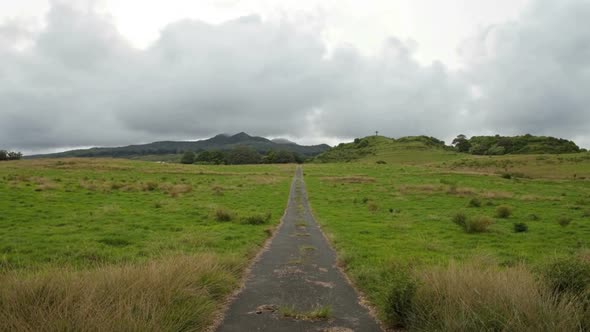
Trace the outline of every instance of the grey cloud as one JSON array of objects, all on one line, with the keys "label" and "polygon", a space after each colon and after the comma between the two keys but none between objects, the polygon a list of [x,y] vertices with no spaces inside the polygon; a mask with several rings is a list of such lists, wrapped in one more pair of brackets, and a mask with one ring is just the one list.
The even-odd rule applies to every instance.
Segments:
[{"label": "grey cloud", "polygon": [[[32,37],[34,46],[21,52],[9,46],[26,31],[13,22],[0,26],[0,142],[4,148],[35,150],[65,146],[116,145],[157,140],[205,137],[216,133],[246,131],[257,135],[300,137],[362,137],[377,130],[391,136],[425,134],[446,138],[462,132],[473,134],[485,132],[546,134],[588,140],[590,94],[590,33],[575,23],[590,19],[590,3],[568,0],[557,3],[546,0],[538,0],[532,4],[518,21],[490,27],[460,46],[468,65],[461,71],[448,70],[441,62],[423,66],[414,59],[415,43],[391,38],[385,42],[382,52],[373,56],[362,55],[352,46],[343,46],[333,49],[329,58],[319,32],[301,29],[289,22],[266,22],[255,16],[244,17],[218,25],[189,20],[179,21],[166,27],[157,41],[145,50],[134,49],[116,30],[109,17],[53,3],[45,29]],[[470,92],[474,86],[481,91],[482,98],[473,98]]]},{"label": "grey cloud", "polygon": [[508,134],[524,133],[543,134],[573,138],[577,137],[587,144],[588,140],[587,128],[590,124],[590,44],[590,30],[582,28],[584,22],[590,21],[590,2],[569,0],[561,1],[538,0],[534,2],[517,21],[491,27],[483,31],[479,35],[468,41],[461,48],[469,65],[468,72],[469,81],[482,91],[483,96],[469,107],[473,113],[479,113],[481,122],[476,124],[480,128]]}]

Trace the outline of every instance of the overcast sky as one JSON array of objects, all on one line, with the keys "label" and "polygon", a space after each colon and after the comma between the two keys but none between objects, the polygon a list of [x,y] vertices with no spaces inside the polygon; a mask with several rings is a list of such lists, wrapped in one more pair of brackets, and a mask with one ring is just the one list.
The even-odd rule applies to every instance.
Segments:
[{"label": "overcast sky", "polygon": [[450,141],[456,134],[532,134],[557,136],[575,140],[581,146],[590,148],[590,0],[375,0],[371,1],[335,0],[177,0],[155,1],[131,0],[24,0],[0,2],[0,148],[20,150],[29,153],[90,146],[115,146],[159,140],[197,139],[223,133],[247,132],[254,135],[289,138],[301,143],[332,143],[378,132],[391,137],[426,134]]}]

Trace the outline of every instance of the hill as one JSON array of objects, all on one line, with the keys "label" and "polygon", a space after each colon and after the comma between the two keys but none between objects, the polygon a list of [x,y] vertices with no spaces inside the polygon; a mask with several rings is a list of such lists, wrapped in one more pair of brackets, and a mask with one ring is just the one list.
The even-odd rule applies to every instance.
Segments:
[{"label": "hill", "polygon": [[582,151],[573,141],[559,138],[543,136],[535,136],[528,134],[527,135],[507,137],[498,135],[492,136],[474,136],[469,139],[460,134],[454,141],[459,152],[466,152],[476,155],[494,155],[517,154],[554,154],[577,153]]},{"label": "hill", "polygon": [[573,141],[551,137],[526,135],[510,137],[498,136],[474,136],[469,139],[461,135],[452,143],[456,146],[448,146],[442,141],[433,137],[423,136],[411,136],[395,139],[382,136],[370,136],[363,138],[358,138],[349,143],[343,143],[313,158],[314,162],[349,162],[353,161],[368,162],[388,162],[410,164],[422,164],[453,160],[472,155],[521,155],[544,154],[567,154],[585,152],[585,149],[580,149]]},{"label": "hill", "polygon": [[446,146],[444,142],[435,138],[426,136],[410,136],[397,139],[380,136],[369,136],[349,143],[343,143],[313,158],[314,162],[326,163],[331,162],[349,162],[353,161],[376,162],[420,164],[457,159],[462,156],[455,151],[453,147]]},{"label": "hill", "polygon": [[148,158],[155,156],[159,156],[170,158],[187,151],[200,152],[204,151],[225,150],[230,150],[238,146],[247,146],[261,153],[266,153],[270,151],[286,151],[293,152],[308,157],[317,155],[331,148],[325,144],[310,146],[305,146],[290,142],[288,143],[282,140],[278,143],[270,140],[263,137],[251,136],[243,132],[233,135],[229,135],[221,134],[208,139],[196,141],[163,141],[146,144],[136,145],[132,145],[121,147],[106,147],[74,150],[58,153],[31,156],[28,158],[51,158],[74,157],[109,157],[139,159]]}]

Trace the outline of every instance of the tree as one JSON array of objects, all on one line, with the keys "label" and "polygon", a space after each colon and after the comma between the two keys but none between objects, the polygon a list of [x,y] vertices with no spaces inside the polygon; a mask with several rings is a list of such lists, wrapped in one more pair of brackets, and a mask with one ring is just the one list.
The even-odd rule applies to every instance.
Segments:
[{"label": "tree", "polygon": [[465,135],[461,134],[460,134],[452,141],[452,145],[456,148],[458,152],[464,152],[466,153],[470,151],[471,145],[470,141],[469,141]]},{"label": "tree", "polygon": [[281,150],[276,153],[276,157],[274,161],[274,163],[294,163],[296,160],[294,155],[292,152]]},{"label": "tree", "polygon": [[256,164],[260,163],[262,159],[260,154],[252,148],[245,146],[238,146],[226,154],[226,160],[228,164]]},{"label": "tree", "polygon": [[21,159],[23,155],[19,152],[13,151],[0,150],[0,161],[13,160],[19,160]]},{"label": "tree", "polygon": [[22,157],[22,153],[18,152],[9,152],[8,155],[8,160],[20,160]]},{"label": "tree", "polygon": [[195,161],[195,156],[194,152],[190,151],[188,151],[184,153],[181,160],[181,163],[186,164],[193,164]]},{"label": "tree", "polygon": [[202,151],[196,156],[195,161],[197,162],[201,162],[208,163],[212,162],[211,157],[211,153],[208,151]]}]

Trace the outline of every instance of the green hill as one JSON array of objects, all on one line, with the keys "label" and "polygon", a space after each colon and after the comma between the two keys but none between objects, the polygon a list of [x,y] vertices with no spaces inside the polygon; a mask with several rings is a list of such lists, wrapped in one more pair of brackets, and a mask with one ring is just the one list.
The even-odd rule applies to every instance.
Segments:
[{"label": "green hill", "polygon": [[414,136],[404,137],[397,139],[380,136],[369,136],[350,143],[343,143],[313,158],[314,162],[326,163],[343,162],[351,162],[353,161],[375,163],[376,162],[414,164],[422,164],[441,161],[457,159],[463,156],[456,152],[453,147],[446,146],[444,142],[432,137],[424,136]]},{"label": "green hill", "polygon": [[577,153],[582,151],[573,141],[559,138],[543,136],[535,136],[527,134],[527,135],[507,137],[498,135],[492,136],[474,136],[469,139],[465,139],[458,137],[456,141],[461,140],[463,144],[458,148],[464,152],[468,152],[475,155],[494,155],[517,154],[554,154]]},{"label": "green hill", "polygon": [[428,164],[465,158],[472,158],[478,155],[521,155],[544,154],[567,154],[583,152],[573,141],[551,137],[526,135],[510,137],[498,136],[475,136],[469,139],[462,135],[461,140],[455,139],[456,147],[448,146],[442,141],[433,137],[423,136],[411,136],[395,139],[382,136],[370,136],[363,138],[358,138],[353,142],[341,144],[313,158],[314,162],[326,163],[349,162],[364,162],[375,163]]},{"label": "green hill", "polygon": [[168,160],[173,160],[180,159],[178,155],[188,151],[196,152],[220,150],[230,150],[238,146],[247,146],[261,153],[265,154],[270,151],[286,151],[293,152],[306,157],[315,156],[331,148],[325,144],[310,146],[304,146],[293,143],[286,140],[280,140],[272,141],[263,137],[251,136],[243,132],[232,136],[221,134],[206,140],[192,141],[164,141],[138,145],[132,145],[121,147],[106,147],[74,150],[58,153],[31,156],[28,158],[52,158],[75,157],[107,157],[154,160],[160,160],[164,158]]}]

